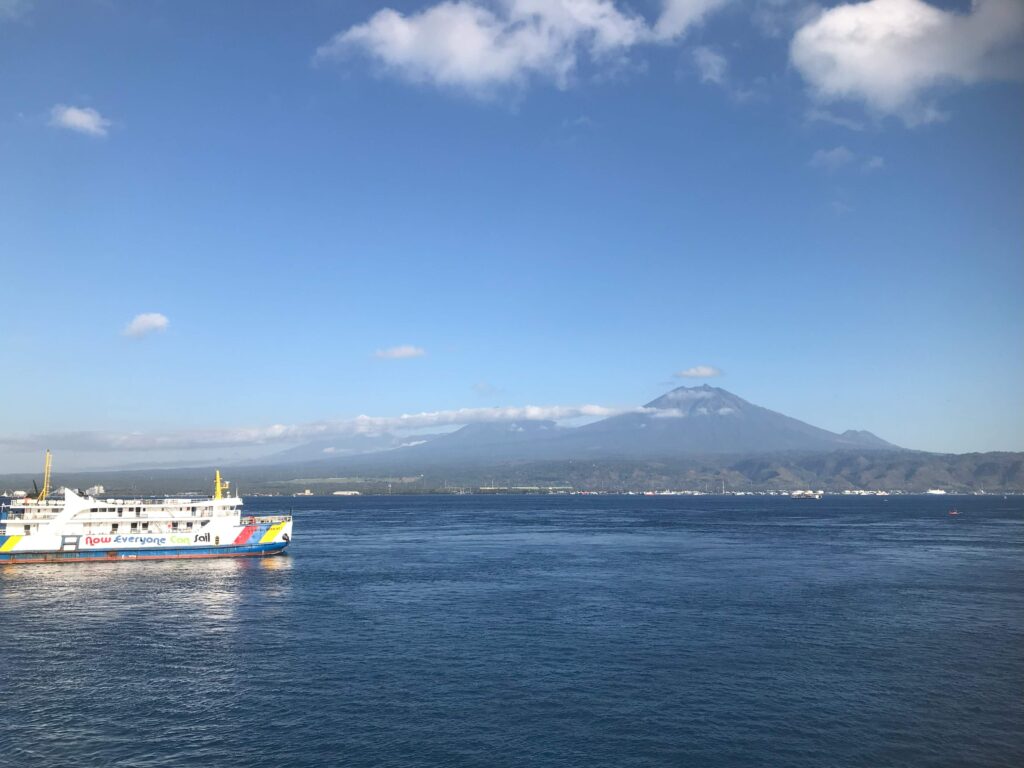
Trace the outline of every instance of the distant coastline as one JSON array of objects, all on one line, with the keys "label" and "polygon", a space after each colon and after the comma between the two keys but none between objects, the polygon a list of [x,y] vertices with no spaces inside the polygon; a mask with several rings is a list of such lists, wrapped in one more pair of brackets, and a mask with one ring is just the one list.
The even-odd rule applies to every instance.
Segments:
[{"label": "distant coastline", "polygon": [[[355,460],[231,468],[242,494],[292,496],[308,490],[314,495],[331,495],[340,491],[369,495],[527,492],[639,493],[660,491],[712,493],[724,489],[731,493],[786,493],[807,488],[835,494],[884,491],[894,494],[921,494],[935,488],[951,494],[1024,494],[1024,453],[993,452],[954,455],[904,451],[836,451],[826,452],[690,456],[648,460],[606,459],[523,462],[481,460],[441,464],[406,460],[399,464],[372,455]],[[56,473],[57,483],[84,489],[101,483],[108,493],[179,493],[206,487],[213,468],[202,466],[187,468]],[[30,491],[38,476],[30,473],[0,474],[0,492]]]}]

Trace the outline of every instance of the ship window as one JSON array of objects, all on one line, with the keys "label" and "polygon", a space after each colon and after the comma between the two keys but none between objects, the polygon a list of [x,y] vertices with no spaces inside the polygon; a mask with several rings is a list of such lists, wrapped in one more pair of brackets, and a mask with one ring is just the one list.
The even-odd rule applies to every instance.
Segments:
[{"label": "ship window", "polygon": [[148,527],[149,523],[147,522],[143,522],[142,525],[142,530],[148,530]]},{"label": "ship window", "polygon": [[119,508],[117,511],[117,515],[119,519],[120,518],[123,516],[123,510]]},{"label": "ship window", "polygon": [[171,524],[171,529],[173,530],[177,530],[178,526],[178,522],[176,521],[172,521]]},{"label": "ship window", "polygon": [[24,528],[25,534],[29,534],[31,530],[31,526],[27,525],[25,525]]},{"label": "ship window", "polygon": [[134,532],[138,530],[138,523],[136,522],[131,522],[130,527],[130,531]]},{"label": "ship window", "polygon": [[141,515],[141,508],[135,508],[135,513],[136,517],[140,517]]},{"label": "ship window", "polygon": [[193,523],[190,521],[188,521],[186,525],[187,529],[191,529],[193,527]]},{"label": "ship window", "polygon": [[118,531],[119,525],[118,523],[113,523],[111,527],[112,531],[112,533],[116,533]]}]

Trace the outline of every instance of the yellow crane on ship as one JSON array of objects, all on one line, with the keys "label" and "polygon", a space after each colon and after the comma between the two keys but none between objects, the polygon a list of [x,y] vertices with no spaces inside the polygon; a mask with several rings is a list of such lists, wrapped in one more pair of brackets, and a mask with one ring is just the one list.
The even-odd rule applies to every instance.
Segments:
[{"label": "yellow crane on ship", "polygon": [[38,493],[37,498],[38,501],[44,501],[47,497],[50,491],[52,460],[52,453],[48,448],[45,454],[45,458],[42,490]]}]

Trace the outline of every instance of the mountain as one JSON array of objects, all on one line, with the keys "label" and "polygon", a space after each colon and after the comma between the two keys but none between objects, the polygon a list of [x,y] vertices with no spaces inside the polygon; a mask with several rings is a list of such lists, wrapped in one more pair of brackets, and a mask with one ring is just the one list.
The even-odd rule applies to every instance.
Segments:
[{"label": "mountain", "polygon": [[525,456],[547,456],[551,447],[555,448],[554,454],[559,454],[559,440],[573,430],[560,427],[553,421],[539,420],[469,424],[453,432],[435,437],[428,442],[392,453],[405,459],[414,458],[434,465],[448,461],[511,460],[520,459]]},{"label": "mountain", "polygon": [[704,385],[696,387],[680,387],[648,403],[642,411],[615,416],[576,429],[571,441],[579,456],[666,457],[695,454],[738,454],[789,451],[827,451],[853,449],[898,450],[895,446],[868,432],[851,430],[840,435],[753,404],[723,389]]},{"label": "mountain", "polygon": [[[676,388],[643,407],[579,427],[562,427],[551,421],[532,420],[470,424],[449,433],[408,437],[387,435],[324,439],[280,453],[258,466],[237,466],[231,478],[246,489],[290,493],[306,488],[328,493],[340,489],[379,493],[392,489],[416,493],[453,485],[560,486],[601,490],[641,490],[663,488],[706,489],[723,483],[733,490],[808,488],[847,489],[887,489],[920,492],[932,488],[965,491],[1014,492],[1024,488],[1024,453],[946,455],[904,450],[866,431],[831,432],[751,403],[723,389],[707,386]],[[83,487],[99,482],[126,493],[148,488],[162,493],[171,488],[194,489],[208,484],[212,470],[153,470],[66,476],[60,481]],[[28,488],[33,478],[26,476],[5,479],[3,486]]]},{"label": "mountain", "polygon": [[721,388],[705,385],[693,387],[681,386],[648,403],[644,407],[578,427],[562,427],[552,421],[528,420],[469,424],[449,433],[400,436],[392,433],[339,436],[317,440],[272,455],[235,464],[260,470],[254,477],[278,476],[274,468],[308,478],[372,473],[415,475],[429,471],[447,472],[449,468],[537,462],[612,461],[659,461],[721,456],[766,455],[784,453],[824,454],[841,450],[865,454],[903,450],[868,432],[850,429],[840,435],[753,404]]},{"label": "mountain", "polygon": [[633,411],[574,428],[560,427],[551,421],[523,421],[472,424],[414,446],[360,456],[344,461],[345,466],[437,467],[447,463],[483,463],[499,461],[552,461],[606,459],[663,459],[693,456],[803,452],[902,450],[867,431],[850,430],[839,435],[751,403],[723,389],[705,386],[678,388]]},{"label": "mountain", "polygon": [[[1024,453],[937,454],[901,449],[866,431],[831,432],[753,404],[725,390],[707,385],[677,388],[637,409],[576,428],[561,427],[551,421],[525,421],[470,424],[450,433],[401,437],[391,434],[324,439],[263,459],[259,465],[237,465],[230,477],[248,491],[270,491],[288,494],[308,487],[325,494],[340,489],[378,493],[390,491],[421,492],[453,485],[562,486],[596,490],[705,489],[725,484],[732,490],[823,488],[832,490],[885,489],[921,492],[933,487],[957,491],[1020,492],[1024,487]],[[63,473],[59,482],[83,488],[98,482],[119,493],[190,491],[209,485],[212,468]],[[0,487],[28,489],[35,478],[30,475],[0,476]]]},{"label": "mountain", "polygon": [[850,444],[859,447],[868,449],[887,450],[899,449],[893,444],[888,442],[868,431],[864,430],[854,430],[850,429],[843,432],[840,436]]}]

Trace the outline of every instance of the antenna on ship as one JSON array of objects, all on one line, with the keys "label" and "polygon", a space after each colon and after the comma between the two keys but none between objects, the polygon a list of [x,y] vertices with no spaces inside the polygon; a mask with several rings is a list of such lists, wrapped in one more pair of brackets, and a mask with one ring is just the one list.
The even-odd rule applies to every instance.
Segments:
[{"label": "antenna on ship", "polygon": [[52,462],[52,452],[47,448],[45,456],[43,482],[43,486],[37,497],[38,502],[46,499],[50,490],[50,486]]}]

